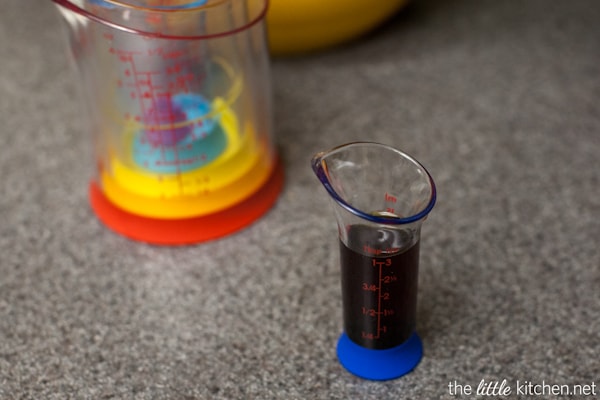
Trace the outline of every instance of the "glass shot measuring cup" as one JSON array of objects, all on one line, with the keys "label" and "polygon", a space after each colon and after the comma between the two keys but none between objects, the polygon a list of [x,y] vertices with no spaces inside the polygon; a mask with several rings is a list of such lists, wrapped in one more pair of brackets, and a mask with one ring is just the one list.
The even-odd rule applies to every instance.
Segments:
[{"label": "glass shot measuring cup", "polygon": [[128,237],[156,244],[184,244],[200,242],[224,236],[248,225],[268,210],[275,201],[282,186],[282,174],[272,137],[271,88],[265,30],[266,0],[53,0],[63,18],[70,50],[77,68],[93,140],[95,168],[89,191],[92,209],[107,226]]},{"label": "glass shot measuring cup", "polygon": [[436,190],[434,181],[424,167],[412,157],[389,146],[370,142],[356,142],[337,147],[329,151],[316,154],[312,159],[312,168],[330,196],[338,226],[341,272],[344,330],[338,341],[337,348],[338,359],[345,368],[354,374],[367,379],[384,380],[396,378],[410,372],[419,362],[422,356],[422,343],[416,331],[417,292],[421,225],[436,202]]}]

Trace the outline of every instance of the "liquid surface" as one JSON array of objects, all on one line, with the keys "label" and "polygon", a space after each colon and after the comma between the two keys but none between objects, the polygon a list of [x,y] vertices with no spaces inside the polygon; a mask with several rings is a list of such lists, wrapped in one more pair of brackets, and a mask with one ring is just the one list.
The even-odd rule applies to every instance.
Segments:
[{"label": "liquid surface", "polygon": [[376,229],[362,225],[354,225],[349,228],[348,237],[348,246],[340,242],[341,256],[343,311],[345,332],[352,341],[363,347],[373,349],[387,349],[401,344],[408,339],[415,330],[418,277],[419,241],[406,248],[397,247],[397,243],[406,242],[406,233],[402,231],[384,230]]}]

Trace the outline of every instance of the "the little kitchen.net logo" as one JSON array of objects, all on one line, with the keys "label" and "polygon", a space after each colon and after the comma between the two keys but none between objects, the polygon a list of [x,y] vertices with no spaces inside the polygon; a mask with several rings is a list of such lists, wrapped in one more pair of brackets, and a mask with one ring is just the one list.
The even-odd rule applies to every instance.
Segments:
[{"label": "the little kitchen.net logo", "polygon": [[535,382],[526,380],[517,380],[514,382],[510,382],[506,379],[500,380],[489,380],[481,379],[479,383],[475,385],[462,383],[455,380],[448,383],[447,390],[449,395],[459,397],[471,397],[497,399],[507,398],[506,399],[534,397],[545,398],[565,397],[572,398],[585,398],[596,399],[600,392],[597,387],[595,382],[591,382],[582,384],[559,384],[549,383],[543,380],[539,382]]}]

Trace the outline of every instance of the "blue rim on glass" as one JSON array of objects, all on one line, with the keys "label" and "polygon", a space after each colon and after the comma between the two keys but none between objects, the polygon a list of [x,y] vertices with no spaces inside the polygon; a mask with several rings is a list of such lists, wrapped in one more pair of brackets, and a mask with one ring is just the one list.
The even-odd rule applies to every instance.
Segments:
[{"label": "blue rim on glass", "polygon": [[[371,221],[375,223],[395,225],[408,224],[418,221],[426,217],[435,205],[436,199],[436,188],[432,177],[424,166],[411,156],[390,146],[375,142],[353,142],[335,147],[328,151],[318,153],[313,156],[311,164],[316,175],[332,198],[341,206],[351,213],[365,220]],[[408,160],[425,173],[428,179],[431,190],[431,194],[427,205],[419,212],[413,215],[406,217],[393,217],[378,215],[367,213],[354,207],[345,201],[336,191],[332,186],[329,179],[325,159],[331,155],[351,147],[358,147],[365,146],[379,147],[382,149],[395,152],[400,156]]]}]

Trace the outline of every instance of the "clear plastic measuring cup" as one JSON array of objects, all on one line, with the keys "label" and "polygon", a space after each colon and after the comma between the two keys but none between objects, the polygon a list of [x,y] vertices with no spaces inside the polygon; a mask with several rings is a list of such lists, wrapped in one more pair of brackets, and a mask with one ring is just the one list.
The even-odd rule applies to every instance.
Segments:
[{"label": "clear plastic measuring cup", "polygon": [[358,142],[344,145],[315,155],[312,160],[312,168],[330,196],[338,225],[340,252],[344,329],[337,346],[338,357],[343,366],[351,372],[363,378],[378,380],[392,379],[406,374],[416,366],[422,357],[422,344],[416,332],[416,317],[420,232],[421,224],[433,207],[436,199],[435,184],[426,169],[412,157],[389,146],[367,142]]},{"label": "clear plastic measuring cup", "polygon": [[272,138],[271,92],[264,22],[268,0],[53,0],[64,18],[69,46],[78,70],[93,139],[96,171],[90,185],[91,204],[98,217],[111,228],[131,238],[159,244],[180,244],[198,242],[222,236],[249,224],[269,209],[280,191],[282,176]]}]

